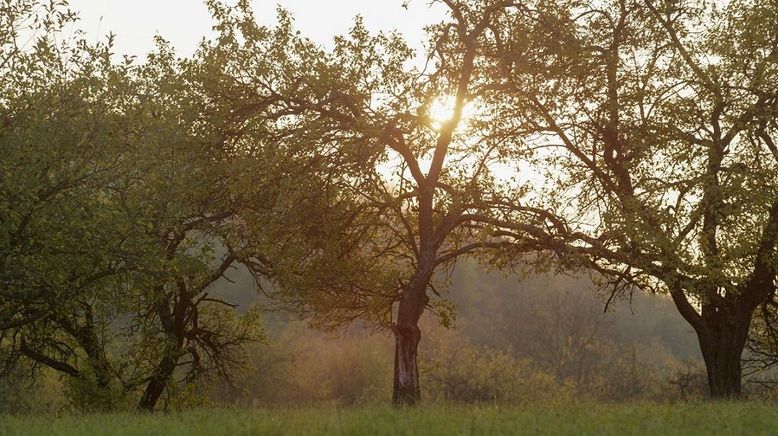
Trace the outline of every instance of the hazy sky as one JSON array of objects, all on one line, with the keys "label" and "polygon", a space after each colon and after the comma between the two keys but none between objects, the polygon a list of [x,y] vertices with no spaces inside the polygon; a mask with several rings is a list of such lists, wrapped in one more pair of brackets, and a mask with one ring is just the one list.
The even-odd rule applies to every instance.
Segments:
[{"label": "hazy sky", "polygon": [[[110,32],[116,33],[115,52],[120,55],[128,54],[142,57],[153,48],[153,36],[158,33],[171,42],[181,56],[190,56],[203,36],[211,35],[212,20],[202,0],[70,0],[70,7],[79,13],[80,19],[79,28],[85,31],[90,40],[102,39]],[[366,26],[371,30],[396,30],[403,34],[411,47],[417,49],[417,55],[423,55],[423,45],[426,40],[422,27],[441,21],[445,16],[446,10],[439,2],[430,6],[430,0],[410,0],[407,10],[402,7],[403,0],[251,0],[257,21],[270,25],[275,22],[276,10],[279,5],[292,12],[298,29],[306,36],[321,44],[329,44],[334,35],[345,33],[351,26],[356,15],[363,15]],[[517,173],[513,167],[493,166],[497,179],[508,179]],[[522,178],[536,178],[526,169],[521,172]],[[445,119],[451,108],[441,108],[441,119]],[[236,0],[223,0],[232,4]]]},{"label": "hazy sky", "polygon": [[[86,32],[90,39],[103,38],[110,30],[116,34],[116,50],[117,54],[144,55],[152,48],[152,38],[156,32],[171,42],[181,55],[191,55],[202,36],[210,34],[212,22],[206,7],[201,0],[70,0],[71,9],[79,12],[81,19],[79,27]],[[412,48],[422,48],[423,26],[440,21],[445,10],[439,5],[429,6],[429,0],[412,0],[407,10],[402,7],[402,0],[253,0],[252,4],[258,21],[263,24],[274,24],[276,7],[280,5],[293,13],[298,27],[305,35],[322,44],[330,43],[332,36],[345,32],[350,26],[355,15],[362,15],[368,28],[372,30],[385,30],[396,29],[405,35]]]}]

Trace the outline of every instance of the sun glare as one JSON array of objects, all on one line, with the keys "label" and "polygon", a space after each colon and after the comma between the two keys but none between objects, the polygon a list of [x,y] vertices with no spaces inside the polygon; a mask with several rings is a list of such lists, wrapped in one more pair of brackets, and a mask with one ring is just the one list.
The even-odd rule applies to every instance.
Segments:
[{"label": "sun glare", "polygon": [[[429,108],[428,116],[432,121],[432,126],[435,130],[439,130],[441,127],[452,119],[454,115],[455,103],[455,98],[452,96],[446,96],[444,97],[439,97],[433,101]],[[468,120],[473,117],[474,113],[472,102],[466,102],[463,110],[461,123],[467,123]]]}]

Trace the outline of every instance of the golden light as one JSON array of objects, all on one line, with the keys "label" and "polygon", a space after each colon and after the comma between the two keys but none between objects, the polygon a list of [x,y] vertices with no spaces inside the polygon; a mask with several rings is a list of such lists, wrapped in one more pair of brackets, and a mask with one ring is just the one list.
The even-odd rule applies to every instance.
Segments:
[{"label": "golden light", "polygon": [[[451,96],[445,96],[443,97],[439,97],[433,101],[428,110],[428,115],[432,122],[431,125],[434,130],[439,130],[442,126],[450,121],[454,116],[455,102],[455,97]],[[475,115],[475,111],[471,102],[466,102],[463,108],[462,115],[460,123],[467,123],[468,119],[473,117]]]}]

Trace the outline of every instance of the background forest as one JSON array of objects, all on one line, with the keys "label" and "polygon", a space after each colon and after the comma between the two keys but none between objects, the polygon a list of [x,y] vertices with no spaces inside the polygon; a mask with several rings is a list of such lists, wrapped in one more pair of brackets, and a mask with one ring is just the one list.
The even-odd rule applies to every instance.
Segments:
[{"label": "background forest", "polygon": [[[575,401],[692,400],[707,397],[704,369],[693,332],[672,310],[672,304],[666,297],[635,294],[631,300],[620,300],[604,313],[604,298],[595,294],[593,282],[585,278],[544,275],[525,277],[486,271],[475,262],[462,262],[451,275],[450,293],[459,309],[451,330],[428,320],[422,376],[431,401],[443,402],[520,404]],[[392,352],[388,336],[356,325],[344,331],[330,333],[313,330],[295,317],[281,312],[268,312],[263,318],[267,342],[249,347],[248,366],[233,375],[234,383],[205,384],[206,398],[175,391],[164,400],[166,409],[174,410],[204,403],[261,407],[336,404],[343,406],[382,403],[391,394],[386,381],[393,369],[384,357]],[[58,391],[63,388],[52,370],[32,384],[24,376],[24,368],[2,379],[2,407],[4,412],[45,412],[70,407]],[[226,275],[232,282],[223,281],[214,285],[241,309],[265,300],[245,270],[235,270]],[[762,376],[746,386],[752,397],[773,398]]]}]

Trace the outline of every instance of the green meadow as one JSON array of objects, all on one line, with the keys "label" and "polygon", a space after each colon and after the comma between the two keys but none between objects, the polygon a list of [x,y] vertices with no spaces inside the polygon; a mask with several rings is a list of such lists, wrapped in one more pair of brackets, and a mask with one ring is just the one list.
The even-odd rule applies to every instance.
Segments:
[{"label": "green meadow", "polygon": [[446,406],[423,406],[416,409],[394,409],[389,407],[270,409],[211,409],[164,414],[110,414],[22,417],[6,417],[0,420],[0,434],[7,435],[138,435],[318,435],[472,435],[512,434],[563,435],[714,435],[765,435],[778,433],[778,408],[767,403],[721,402],[717,403],[637,404],[582,404],[558,406],[551,405],[519,407],[480,406],[476,407]]}]

